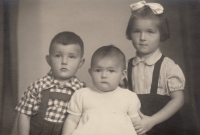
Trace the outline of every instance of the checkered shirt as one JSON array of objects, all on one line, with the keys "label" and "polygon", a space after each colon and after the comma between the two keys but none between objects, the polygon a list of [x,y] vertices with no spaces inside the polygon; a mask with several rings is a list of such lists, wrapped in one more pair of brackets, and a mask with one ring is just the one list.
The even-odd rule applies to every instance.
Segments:
[{"label": "checkered shirt", "polygon": [[[41,101],[42,96],[41,93],[44,90],[50,90],[50,92],[54,92],[63,93],[70,95],[72,95],[74,90],[75,91],[78,90],[78,89],[86,87],[86,84],[84,82],[80,82],[76,76],[72,77],[67,83],[62,86],[59,84],[58,80],[54,79],[51,70],[46,76],[36,81],[29,86],[22,96],[22,97],[19,103],[16,107],[15,109],[21,113],[32,116],[33,115],[37,114],[39,110],[39,108]],[[64,101],[59,99],[49,99],[48,104],[48,106],[45,117],[45,120],[52,122],[62,123],[64,121],[65,115],[67,111],[67,107],[68,101]]]}]

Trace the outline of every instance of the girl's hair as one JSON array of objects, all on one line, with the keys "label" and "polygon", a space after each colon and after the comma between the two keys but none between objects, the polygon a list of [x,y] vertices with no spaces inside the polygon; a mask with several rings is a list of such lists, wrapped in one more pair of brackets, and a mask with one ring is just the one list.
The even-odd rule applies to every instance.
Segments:
[{"label": "girl's hair", "polygon": [[164,42],[165,41],[170,37],[170,33],[168,25],[168,22],[164,15],[164,13],[160,14],[154,14],[154,13],[149,6],[145,6],[135,11],[133,11],[131,16],[129,20],[126,32],[126,35],[127,39],[131,40],[131,34],[132,26],[135,20],[139,18],[151,19],[155,19],[158,20],[158,26],[160,33],[161,37],[160,35],[160,42]]}]

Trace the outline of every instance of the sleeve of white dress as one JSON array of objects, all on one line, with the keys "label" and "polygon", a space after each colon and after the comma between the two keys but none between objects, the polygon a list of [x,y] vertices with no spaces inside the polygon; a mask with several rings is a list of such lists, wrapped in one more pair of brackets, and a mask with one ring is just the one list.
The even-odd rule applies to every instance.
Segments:
[{"label": "sleeve of white dress", "polygon": [[74,115],[79,116],[81,116],[83,110],[82,107],[82,89],[76,91],[75,92],[72,96],[69,103],[68,102],[68,107],[67,112]]},{"label": "sleeve of white dress", "polygon": [[131,95],[130,98],[129,102],[130,101],[129,103],[128,114],[130,117],[131,118],[133,118],[139,116],[138,112],[140,109],[141,105],[140,101],[138,97],[135,93],[132,92],[130,95]]}]

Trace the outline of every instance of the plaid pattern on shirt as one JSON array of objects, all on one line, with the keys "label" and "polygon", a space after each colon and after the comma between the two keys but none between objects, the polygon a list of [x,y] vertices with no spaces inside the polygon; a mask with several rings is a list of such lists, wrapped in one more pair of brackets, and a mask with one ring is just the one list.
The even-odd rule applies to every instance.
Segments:
[{"label": "plaid pattern on shirt", "polygon": [[[62,86],[59,83],[53,76],[51,70],[46,76],[36,81],[29,86],[22,96],[22,97],[19,103],[16,107],[15,109],[21,113],[32,116],[33,115],[37,114],[39,110],[39,108],[41,101],[42,96],[41,93],[44,90],[50,90],[50,92],[54,92],[63,93],[67,94],[71,96],[73,92],[81,88],[87,87],[85,86],[87,85],[83,82],[80,82],[76,76],[72,77],[67,83]],[[48,103],[48,107],[46,113],[45,120],[52,122],[56,122],[60,123],[64,121],[65,115],[67,111],[67,107],[68,101],[64,101],[59,99],[49,99]]]}]

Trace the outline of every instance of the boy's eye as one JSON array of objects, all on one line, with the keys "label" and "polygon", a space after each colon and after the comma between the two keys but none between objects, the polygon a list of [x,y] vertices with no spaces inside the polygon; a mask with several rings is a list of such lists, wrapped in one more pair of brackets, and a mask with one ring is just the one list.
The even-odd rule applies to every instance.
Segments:
[{"label": "boy's eye", "polygon": [[72,58],[76,58],[76,56],[75,55],[71,55],[68,57]]},{"label": "boy's eye", "polygon": [[61,57],[61,55],[59,54],[55,54],[55,57]]},{"label": "boy's eye", "polygon": [[101,72],[101,70],[99,69],[94,70],[97,72]]}]

